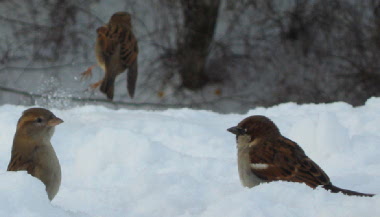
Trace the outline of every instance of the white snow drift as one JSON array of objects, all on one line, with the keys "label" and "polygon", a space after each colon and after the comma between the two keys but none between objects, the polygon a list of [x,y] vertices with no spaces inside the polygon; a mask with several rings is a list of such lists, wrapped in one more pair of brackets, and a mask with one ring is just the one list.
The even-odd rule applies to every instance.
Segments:
[{"label": "white snow drift", "polygon": [[6,172],[17,121],[25,107],[5,105],[0,107],[0,216],[50,216],[69,217],[96,216],[100,217],[143,216],[211,216],[301,217],[346,216],[380,216],[380,195],[370,198],[350,197],[340,194],[332,194],[322,189],[313,190],[305,185],[296,183],[277,182],[261,185],[252,189],[243,188],[240,184],[237,172],[235,141],[235,136],[225,131],[247,116],[257,114],[266,115],[276,123],[284,135],[299,143],[308,155],[321,166],[330,177],[333,183],[340,187],[367,193],[380,193],[380,98],[372,98],[363,106],[355,108],[344,103],[309,105],[284,104],[267,109],[257,108],[244,115],[221,115],[213,112],[184,109],[163,111],[111,110],[101,107],[88,106],[64,110],[51,110],[66,122],[57,127],[52,141],[62,166],[62,185],[55,199],[50,203],[41,182],[24,172]]}]

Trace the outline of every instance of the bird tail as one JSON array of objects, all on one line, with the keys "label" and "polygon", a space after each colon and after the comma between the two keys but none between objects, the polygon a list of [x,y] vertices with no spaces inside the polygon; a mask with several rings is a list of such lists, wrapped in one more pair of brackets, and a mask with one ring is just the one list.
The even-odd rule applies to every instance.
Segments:
[{"label": "bird tail", "polygon": [[100,87],[100,91],[106,94],[108,99],[111,99],[112,101],[114,94],[114,85],[116,77],[117,76],[112,76],[112,73],[110,76],[110,73],[105,73],[105,76],[102,82]]},{"label": "bird tail", "polygon": [[130,96],[132,99],[134,96],[138,72],[137,59],[135,61],[130,67],[128,71],[127,78],[127,89]]},{"label": "bird tail", "polygon": [[331,184],[329,184],[322,187],[327,190],[328,190],[333,193],[342,193],[346,195],[353,196],[360,196],[369,197],[373,197],[375,194],[362,193],[353,191],[340,188],[335,186]]}]

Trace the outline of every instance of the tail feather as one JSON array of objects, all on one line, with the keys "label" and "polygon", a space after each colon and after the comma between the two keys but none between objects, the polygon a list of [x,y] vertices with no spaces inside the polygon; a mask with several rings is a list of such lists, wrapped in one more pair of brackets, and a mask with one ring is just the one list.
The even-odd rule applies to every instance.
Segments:
[{"label": "tail feather", "polygon": [[106,94],[108,99],[111,99],[112,101],[114,94],[114,85],[116,77],[107,76],[107,72],[106,75],[103,80],[100,87],[100,91]]},{"label": "tail feather", "polygon": [[137,76],[138,74],[137,59],[135,61],[130,67],[128,71],[127,78],[127,89],[130,96],[132,99],[134,96],[136,86]]},{"label": "tail feather", "polygon": [[330,192],[335,193],[342,193],[346,195],[353,196],[360,196],[369,197],[373,197],[375,194],[362,193],[353,191],[340,188],[335,186],[331,184],[327,185],[324,185],[323,188],[330,191]]}]

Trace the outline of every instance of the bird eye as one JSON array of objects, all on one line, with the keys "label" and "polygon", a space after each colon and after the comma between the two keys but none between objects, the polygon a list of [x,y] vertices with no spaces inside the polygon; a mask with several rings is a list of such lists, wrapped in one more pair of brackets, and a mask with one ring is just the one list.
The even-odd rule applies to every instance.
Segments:
[{"label": "bird eye", "polygon": [[36,120],[37,123],[41,123],[43,121],[42,118],[38,117]]},{"label": "bird eye", "polygon": [[238,133],[239,135],[243,135],[247,133],[247,129],[245,128],[238,128]]}]

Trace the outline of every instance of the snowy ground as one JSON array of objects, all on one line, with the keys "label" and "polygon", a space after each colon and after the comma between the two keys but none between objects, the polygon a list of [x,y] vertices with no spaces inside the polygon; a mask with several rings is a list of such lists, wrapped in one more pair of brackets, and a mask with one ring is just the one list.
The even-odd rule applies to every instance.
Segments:
[{"label": "snowy ground", "polygon": [[246,115],[221,115],[213,112],[184,109],[155,112],[150,111],[112,110],[101,107],[89,106],[63,110],[51,110],[66,122],[56,128],[52,141],[61,163],[63,175],[62,184],[57,196],[50,204],[48,200],[42,183],[24,172],[5,172],[10,156],[11,146],[17,120],[25,107],[8,105],[0,107],[0,216],[51,216],[74,217],[95,216],[99,217],[140,216],[229,216],[233,217],[244,216],[302,217],[345,216],[380,216],[380,195],[370,198],[350,197],[339,194],[332,194],[322,189],[313,190],[302,184],[279,182],[261,185],[253,189],[245,189],[239,184],[236,162],[235,137],[225,130],[249,115],[260,114],[268,116],[277,124],[284,135],[299,143],[310,157],[316,161],[330,177],[333,183],[340,187],[371,193],[380,193],[380,98],[374,98],[367,101],[366,105],[356,108],[344,103],[309,105],[284,104],[267,109],[259,108],[252,110]]}]

